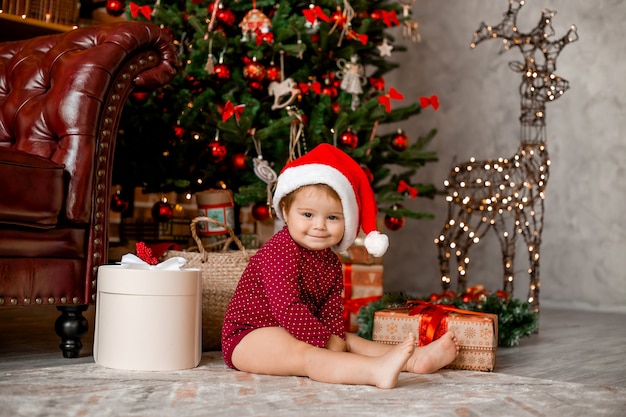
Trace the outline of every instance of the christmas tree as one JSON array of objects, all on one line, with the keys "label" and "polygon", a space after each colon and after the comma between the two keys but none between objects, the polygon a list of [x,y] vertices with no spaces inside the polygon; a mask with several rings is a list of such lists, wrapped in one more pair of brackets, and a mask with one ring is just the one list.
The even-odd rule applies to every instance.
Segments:
[{"label": "christmas tree", "polygon": [[[426,149],[436,133],[434,129],[422,137],[408,138],[398,124],[416,115],[426,106],[439,107],[435,97],[407,97],[400,88],[386,85],[384,76],[400,65],[391,60],[392,53],[406,52],[406,47],[398,44],[389,32],[411,17],[410,2],[398,3],[386,1],[259,1],[139,0],[121,6],[131,20],[152,21],[169,31],[179,51],[180,64],[175,79],[166,87],[154,93],[136,92],[131,98],[122,121],[115,159],[114,183],[131,190],[138,186],[146,192],[196,192],[217,187],[232,190],[238,205],[267,204],[276,175],[286,163],[322,142],[338,145],[360,163],[370,178],[381,212],[387,214],[389,228],[401,228],[405,218],[431,218],[431,214],[403,208],[404,198],[431,197],[438,191],[432,184],[411,183],[418,168],[437,159],[436,154]],[[110,13],[121,9],[119,0],[112,0],[106,5]]]}]

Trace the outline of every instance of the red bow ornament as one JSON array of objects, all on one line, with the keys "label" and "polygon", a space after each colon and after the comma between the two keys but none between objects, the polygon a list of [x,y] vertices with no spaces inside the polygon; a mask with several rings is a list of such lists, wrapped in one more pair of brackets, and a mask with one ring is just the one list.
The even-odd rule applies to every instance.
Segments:
[{"label": "red bow ornament", "polygon": [[437,95],[433,95],[430,97],[423,97],[425,96],[420,97],[420,104],[422,108],[429,107],[427,106],[431,105],[435,111],[437,111],[439,107],[439,103]]},{"label": "red bow ornament", "polygon": [[273,43],[274,37],[272,32],[263,33],[258,28],[255,32],[256,37],[255,38],[255,39],[257,46],[260,46],[263,42],[264,41],[271,45]]},{"label": "red bow ornament", "polygon": [[151,16],[153,11],[152,7],[148,5],[140,6],[135,3],[131,2],[130,3],[130,9],[131,15],[135,20],[138,16],[140,12],[142,16],[148,20],[151,20]]},{"label": "red bow ornament", "polygon": [[411,186],[406,182],[404,180],[400,180],[400,181],[397,188],[397,192],[401,193],[408,192],[412,199],[416,198],[418,194],[418,190],[415,188]]},{"label": "red bow ornament", "polygon": [[317,18],[325,22],[330,22],[330,17],[325,14],[319,5],[308,9],[304,9],[302,12],[305,17],[307,22],[311,24],[314,24]]},{"label": "red bow ornament", "polygon": [[245,109],[245,105],[241,104],[241,105],[234,106],[230,100],[225,104],[224,110],[222,116],[222,121],[224,122],[231,118],[234,115],[238,124],[241,115]]},{"label": "red bow ornament", "polygon": [[392,87],[391,87],[386,95],[380,96],[378,98],[379,103],[385,106],[386,112],[390,112],[391,110],[391,106],[390,99],[399,100],[404,100],[404,96]]},{"label": "red bow ornament", "polygon": [[362,45],[366,45],[368,40],[368,36],[365,34],[360,34],[354,31],[355,30],[351,30],[347,32],[346,38],[349,39],[355,39],[359,40],[362,44]]},{"label": "red bow ornament", "polygon": [[310,83],[300,83],[299,82],[298,87],[302,93],[303,94],[307,94],[309,90],[309,89],[316,93],[317,95],[321,94],[321,83],[317,81]]},{"label": "red bow ornament", "polygon": [[393,25],[397,26],[399,25],[399,21],[396,13],[395,10],[389,11],[383,10],[381,11],[382,19],[383,21],[386,26],[389,27]]}]

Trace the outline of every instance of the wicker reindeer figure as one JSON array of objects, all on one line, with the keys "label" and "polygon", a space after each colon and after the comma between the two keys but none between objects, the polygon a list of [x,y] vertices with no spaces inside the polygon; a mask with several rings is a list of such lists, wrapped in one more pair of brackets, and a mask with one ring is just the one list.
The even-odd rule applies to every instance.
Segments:
[{"label": "wicker reindeer figure", "polygon": [[519,90],[521,96],[520,143],[518,150],[512,157],[478,161],[473,158],[468,162],[455,166],[444,184],[448,193],[449,211],[447,222],[435,242],[438,246],[442,285],[444,289],[449,289],[452,278],[450,268],[453,257],[456,261],[457,291],[466,290],[470,247],[475,244],[492,228],[498,237],[501,246],[503,262],[503,290],[512,295],[514,287],[514,261],[517,234],[523,236],[530,264],[528,271],[530,278],[528,300],[534,310],[539,312],[539,269],[541,238],[543,226],[545,187],[547,183],[550,163],[548,155],[545,120],[545,104],[560,98],[569,87],[569,82],[555,74],[557,57],[565,45],[579,39],[574,25],[561,39],[549,40],[554,33],[551,22],[556,12],[543,9],[538,25],[528,33],[520,33],[516,25],[517,14],[524,4],[524,0],[509,0],[509,7],[502,22],[495,27],[482,23],[471,44],[472,49],[483,40],[497,38],[503,42],[503,52],[515,47],[521,51],[524,62],[509,62],[510,68],[522,75]]}]

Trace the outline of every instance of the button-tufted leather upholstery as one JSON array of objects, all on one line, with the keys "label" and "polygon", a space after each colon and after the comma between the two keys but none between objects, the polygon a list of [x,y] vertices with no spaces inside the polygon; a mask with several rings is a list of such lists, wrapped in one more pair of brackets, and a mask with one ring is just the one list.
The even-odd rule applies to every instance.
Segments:
[{"label": "button-tufted leather upholstery", "polygon": [[0,44],[0,307],[31,305],[57,305],[62,313],[55,327],[62,339],[62,348],[66,357],[77,357],[82,335],[68,335],[68,330],[85,321],[79,313],[94,301],[97,267],[107,261],[108,243],[108,210],[113,152],[120,117],[125,101],[133,89],[152,89],[167,83],[175,74],[176,52],[168,35],[157,26],[149,23],[123,22],[77,29],[66,33]]}]

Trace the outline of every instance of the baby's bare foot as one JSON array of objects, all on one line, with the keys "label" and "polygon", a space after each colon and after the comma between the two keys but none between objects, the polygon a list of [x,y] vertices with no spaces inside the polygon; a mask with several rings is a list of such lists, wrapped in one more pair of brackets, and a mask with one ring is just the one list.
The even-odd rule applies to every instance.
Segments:
[{"label": "baby's bare foot", "polygon": [[416,348],[411,358],[407,361],[405,370],[410,372],[422,374],[432,373],[442,368],[450,363],[455,359],[459,352],[459,347],[454,332],[449,331],[440,338],[425,346]]},{"label": "baby's bare foot", "polygon": [[397,384],[398,378],[400,373],[405,367],[408,361],[416,350],[416,336],[412,333],[410,333],[406,340],[400,344],[394,346],[392,350],[380,357],[375,371],[377,374],[377,380],[376,387],[386,389],[394,388]]}]

